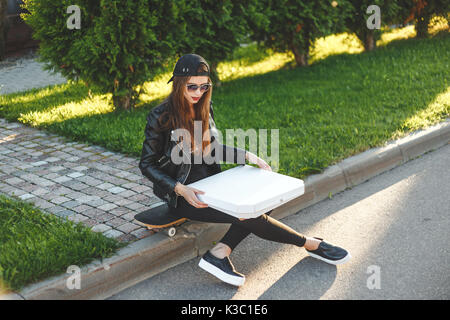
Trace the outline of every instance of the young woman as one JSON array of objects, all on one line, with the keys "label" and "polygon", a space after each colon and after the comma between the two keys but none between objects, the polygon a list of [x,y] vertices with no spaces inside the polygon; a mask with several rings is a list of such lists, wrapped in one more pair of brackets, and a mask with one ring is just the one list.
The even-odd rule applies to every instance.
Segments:
[{"label": "young woman", "polygon": [[[245,160],[265,170],[271,170],[270,166],[262,159],[254,154],[241,149],[220,144],[212,133],[216,130],[211,98],[212,94],[212,86],[209,74],[209,65],[200,55],[188,54],[181,57],[176,64],[170,83],[173,79],[173,89],[169,96],[149,113],[145,130],[145,139],[139,166],[142,173],[152,181],[155,195],[168,202],[171,214],[178,217],[196,221],[231,224],[230,228],[221,240],[201,258],[199,266],[225,282],[237,286],[244,285],[245,276],[236,271],[229,257],[234,248],[246,237],[252,233],[263,239],[304,247],[311,256],[332,264],[340,264],[346,262],[351,256],[346,250],[328,243],[319,238],[307,237],[269,216],[272,210],[256,218],[248,219],[239,219],[218,210],[211,208],[196,197],[205,192],[186,185],[221,172],[219,161],[232,159],[233,163],[245,164]],[[173,149],[179,144],[171,139],[174,130],[183,128],[190,133],[191,141],[184,141],[189,148],[181,150],[181,154],[187,150],[192,150],[183,162],[175,161]],[[201,123],[202,139],[199,143],[194,137],[194,121]],[[209,155],[218,160],[211,164],[201,156]],[[216,157],[215,150],[222,150],[222,159]],[[197,160],[199,154],[202,159],[200,164]]]}]

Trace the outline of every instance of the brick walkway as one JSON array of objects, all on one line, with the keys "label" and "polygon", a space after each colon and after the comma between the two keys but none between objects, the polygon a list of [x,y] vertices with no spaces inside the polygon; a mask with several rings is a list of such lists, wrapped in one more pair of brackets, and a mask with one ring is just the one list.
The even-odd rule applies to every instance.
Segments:
[{"label": "brick walkway", "polygon": [[153,194],[151,182],[142,175],[138,167],[139,159],[108,151],[101,147],[69,142],[65,138],[17,123],[9,122],[0,118],[0,193],[17,197],[34,205],[44,211],[76,222],[80,222],[109,237],[130,241],[143,238],[151,234],[147,229],[137,224],[133,217],[137,213],[148,208],[151,204],[161,201]]}]

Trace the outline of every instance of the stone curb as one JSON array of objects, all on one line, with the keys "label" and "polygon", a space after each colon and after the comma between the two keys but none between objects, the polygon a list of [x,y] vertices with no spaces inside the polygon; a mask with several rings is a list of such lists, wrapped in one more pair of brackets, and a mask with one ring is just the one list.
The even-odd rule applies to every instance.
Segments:
[{"label": "stone curb", "polygon": [[[225,224],[199,223],[188,222],[179,228],[177,235],[171,239],[161,233],[136,241],[129,246],[118,251],[116,255],[101,262],[97,260],[81,269],[80,289],[68,289],[67,282],[74,275],[68,273],[53,277],[38,283],[28,286],[19,293],[4,295],[2,299],[40,299],[62,300],[81,299],[104,299],[156,274],[201,255],[211,247],[212,242],[221,238],[229,226]],[[305,194],[275,209],[272,216],[278,219],[282,219],[318,202],[325,199],[330,195],[355,186],[381,173],[392,169],[425,153],[440,148],[450,142],[450,119],[426,129],[414,132],[407,136],[398,140],[389,142],[385,146],[371,149],[346,159],[335,165],[329,167],[322,173],[310,176],[305,179]]]}]

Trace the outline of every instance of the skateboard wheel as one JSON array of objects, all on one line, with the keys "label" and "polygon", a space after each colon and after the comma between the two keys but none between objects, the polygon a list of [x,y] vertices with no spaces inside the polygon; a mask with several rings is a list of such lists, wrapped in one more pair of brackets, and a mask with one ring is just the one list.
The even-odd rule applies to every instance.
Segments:
[{"label": "skateboard wheel", "polygon": [[175,227],[171,227],[166,230],[166,234],[170,237],[173,237],[176,233],[176,229]]}]

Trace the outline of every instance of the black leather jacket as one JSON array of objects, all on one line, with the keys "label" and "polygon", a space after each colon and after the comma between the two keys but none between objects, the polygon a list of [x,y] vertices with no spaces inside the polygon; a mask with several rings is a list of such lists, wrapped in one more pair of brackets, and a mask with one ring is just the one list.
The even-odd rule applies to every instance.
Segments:
[{"label": "black leather jacket", "polygon": [[[183,184],[186,180],[189,174],[191,167],[191,163],[184,163],[176,164],[171,161],[171,156],[172,148],[177,147],[177,142],[171,139],[171,131],[167,130],[158,133],[159,125],[158,120],[162,113],[167,110],[167,102],[159,105],[151,110],[147,117],[147,123],[145,129],[145,138],[143,145],[139,167],[143,175],[147,177],[153,184],[153,191],[156,196],[165,201],[172,207],[177,207],[178,195],[173,191],[178,181]],[[232,152],[233,156],[233,163],[246,164],[238,161],[245,158],[245,150],[220,144],[217,138],[217,130],[214,120],[214,114],[211,101],[210,107],[209,128],[211,131],[211,143],[219,143],[218,147],[222,147],[224,158],[228,152]],[[214,163],[210,165],[214,174],[221,172],[221,167],[219,163]]]}]

